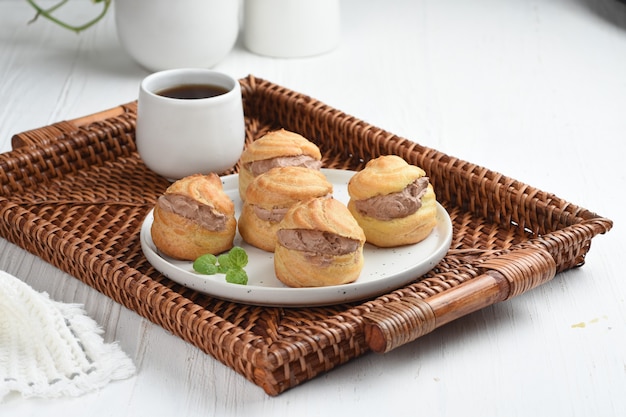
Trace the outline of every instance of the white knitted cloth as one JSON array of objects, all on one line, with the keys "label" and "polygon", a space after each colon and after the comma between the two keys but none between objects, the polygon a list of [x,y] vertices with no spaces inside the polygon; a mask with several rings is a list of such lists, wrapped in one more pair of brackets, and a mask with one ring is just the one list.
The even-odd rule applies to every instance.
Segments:
[{"label": "white knitted cloth", "polygon": [[0,403],[9,392],[16,391],[27,397],[43,397],[78,396],[102,387],[111,381],[128,378],[136,372],[132,362],[116,344],[105,344],[101,336],[102,331],[94,320],[87,316],[81,306],[74,304],[67,304],[51,300],[46,293],[39,293],[23,282],[4,271],[0,271]]}]

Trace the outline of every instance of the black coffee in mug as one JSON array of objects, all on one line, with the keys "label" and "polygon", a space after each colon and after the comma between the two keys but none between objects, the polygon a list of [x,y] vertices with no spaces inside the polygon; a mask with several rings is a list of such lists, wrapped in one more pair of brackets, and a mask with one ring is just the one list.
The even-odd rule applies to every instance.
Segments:
[{"label": "black coffee in mug", "polygon": [[207,84],[186,84],[167,88],[159,91],[155,94],[165,97],[179,99],[203,99],[218,96],[226,93],[230,90],[220,86]]}]

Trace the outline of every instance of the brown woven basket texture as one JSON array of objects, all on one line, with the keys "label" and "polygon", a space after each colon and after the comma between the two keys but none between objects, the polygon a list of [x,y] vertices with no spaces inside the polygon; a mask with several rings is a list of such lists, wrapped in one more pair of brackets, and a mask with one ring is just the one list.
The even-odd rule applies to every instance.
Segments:
[{"label": "brown woven basket texture", "polygon": [[446,208],[453,222],[453,240],[449,252],[433,270],[404,287],[374,299],[328,307],[296,308],[258,307],[221,300],[178,285],[160,274],[147,261],[140,248],[139,233],[144,217],[170,183],[147,169],[136,153],[134,141],[135,102],[79,119],[61,122],[13,136],[13,151],[0,155],[0,231],[1,235],[208,353],[264,389],[269,395],[276,395],[369,351],[387,352],[465,314],[516,296],[549,280],[560,271],[582,265],[593,236],[609,231],[613,222],[559,198],[505,176],[394,135],[330,107],[314,99],[251,75],[241,80],[248,144],[272,129],[283,128],[300,133],[321,147],[325,168],[360,170],[368,160],[386,154],[395,154],[425,170],[435,188],[438,201]]}]

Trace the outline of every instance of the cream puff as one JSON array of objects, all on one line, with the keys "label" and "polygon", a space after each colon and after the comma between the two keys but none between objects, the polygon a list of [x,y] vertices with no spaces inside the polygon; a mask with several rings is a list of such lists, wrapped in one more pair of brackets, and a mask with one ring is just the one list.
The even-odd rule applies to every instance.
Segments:
[{"label": "cream puff", "polygon": [[332,197],[333,187],[321,171],[297,166],[274,168],[254,178],[247,188],[238,225],[239,231],[244,241],[266,251],[273,252],[276,244],[276,233],[280,222],[289,208],[297,202],[317,197]]},{"label": "cream puff", "polygon": [[349,181],[348,190],[350,197],[347,207],[364,231],[368,242],[379,247],[392,247],[416,243],[426,238],[437,224],[436,214],[437,210],[435,193],[424,170],[408,163],[397,155],[389,155],[379,157],[368,162],[363,170],[356,173]]},{"label": "cream puff", "polygon": [[289,287],[317,287],[344,284],[357,280],[363,268],[363,247],[366,239],[363,231],[345,205],[333,198],[314,198],[294,205],[288,211],[279,226],[274,256],[274,266],[276,277]]},{"label": "cream puff", "polygon": [[175,182],[158,198],[154,211],[154,218],[151,228],[152,240],[159,251],[165,255],[179,260],[194,260],[201,255],[209,253],[218,254],[226,251],[232,248],[236,230],[236,224],[234,203],[224,191],[220,177],[216,174],[212,173],[207,175],[198,174],[183,178]]},{"label": "cream puff", "polygon": [[321,152],[317,146],[301,135],[284,129],[280,129],[268,133],[250,144],[244,151],[240,159],[239,184],[240,199],[245,200],[245,191],[253,178],[276,167],[285,166],[301,166],[319,170],[321,166]]}]

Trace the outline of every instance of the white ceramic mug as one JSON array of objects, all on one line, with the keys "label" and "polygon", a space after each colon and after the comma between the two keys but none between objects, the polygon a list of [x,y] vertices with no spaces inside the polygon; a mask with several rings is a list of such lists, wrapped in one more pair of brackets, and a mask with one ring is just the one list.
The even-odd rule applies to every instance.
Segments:
[{"label": "white ceramic mug", "polygon": [[[136,137],[137,150],[145,164],[153,171],[171,180],[176,180],[197,173],[206,174],[210,172],[222,173],[233,167],[239,161],[245,142],[245,126],[240,84],[237,80],[227,74],[207,69],[190,68],[167,70],[151,74],[141,82],[137,106]],[[166,97],[159,94],[165,90],[184,85],[210,85],[222,87],[227,92],[213,97],[192,99]]]},{"label": "white ceramic mug", "polygon": [[330,51],[338,45],[340,37],[340,0],[244,0],[244,43],[249,50],[260,55],[285,58],[293,58],[317,55]]},{"label": "white ceramic mug", "polygon": [[209,68],[214,66],[228,54],[235,44],[239,31],[239,0],[115,0],[115,18],[118,38],[126,51],[134,60],[144,67],[152,71],[186,67],[196,67]]}]

